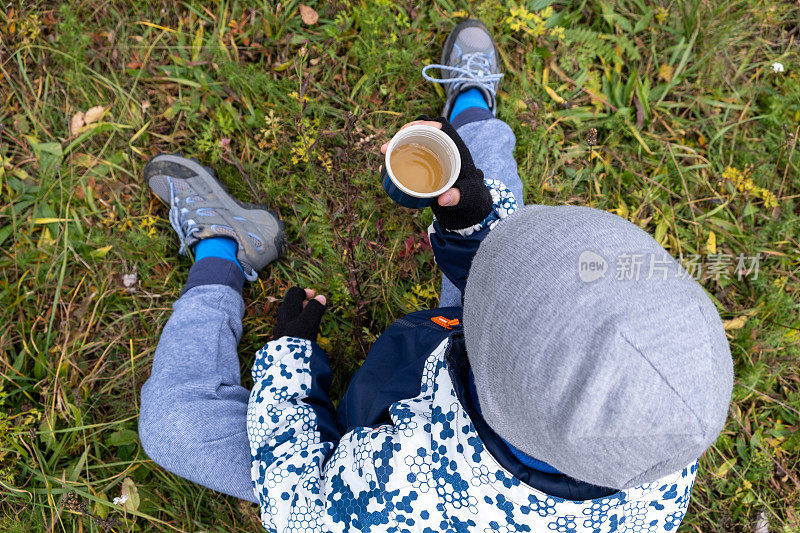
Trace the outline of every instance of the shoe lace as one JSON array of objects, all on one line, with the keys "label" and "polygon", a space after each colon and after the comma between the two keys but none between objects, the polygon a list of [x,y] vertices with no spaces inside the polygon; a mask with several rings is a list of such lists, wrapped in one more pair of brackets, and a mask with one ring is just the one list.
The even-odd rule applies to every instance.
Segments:
[{"label": "shoe lace", "polygon": [[[484,88],[492,95],[496,95],[495,83],[503,77],[503,73],[491,73],[492,55],[484,52],[474,52],[462,55],[458,65],[453,66],[437,64],[431,64],[424,67],[422,71],[423,78],[430,82],[443,84],[452,84],[455,90],[465,83],[476,84]],[[436,67],[441,72],[450,72],[459,76],[451,78],[434,78],[426,73],[427,71]]]},{"label": "shoe lace", "polygon": [[168,176],[168,182],[170,189],[170,201],[169,220],[172,227],[177,234],[180,242],[179,254],[188,255],[187,239],[196,233],[201,229],[194,220],[183,217],[182,209],[179,204],[179,200],[175,192],[172,178]]}]

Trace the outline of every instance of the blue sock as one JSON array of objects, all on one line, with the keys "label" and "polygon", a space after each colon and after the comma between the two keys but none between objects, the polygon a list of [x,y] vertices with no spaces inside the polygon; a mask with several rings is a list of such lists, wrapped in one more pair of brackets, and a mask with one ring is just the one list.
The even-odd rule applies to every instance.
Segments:
[{"label": "blue sock", "polygon": [[210,257],[214,257],[230,261],[234,263],[243,271],[243,270],[236,256],[238,245],[235,240],[227,237],[214,237],[201,240],[193,247],[194,251],[195,261]]},{"label": "blue sock", "polygon": [[453,122],[457,115],[463,111],[469,108],[475,107],[489,110],[489,107],[481,91],[476,88],[472,88],[459,94],[456,98],[448,121]]}]

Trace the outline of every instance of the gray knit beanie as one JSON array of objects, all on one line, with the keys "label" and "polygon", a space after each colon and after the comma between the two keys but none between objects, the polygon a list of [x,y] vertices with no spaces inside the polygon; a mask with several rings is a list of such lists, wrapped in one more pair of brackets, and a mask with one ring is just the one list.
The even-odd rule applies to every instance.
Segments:
[{"label": "gray knit beanie", "polygon": [[494,431],[517,448],[576,479],[601,486],[622,489],[647,483],[678,471],[698,458],[716,439],[725,424],[734,376],[726,335],[715,307],[698,283],[643,230],[616,215],[588,208],[529,206],[500,223],[481,244],[470,271],[464,299],[465,340],[483,417]]}]

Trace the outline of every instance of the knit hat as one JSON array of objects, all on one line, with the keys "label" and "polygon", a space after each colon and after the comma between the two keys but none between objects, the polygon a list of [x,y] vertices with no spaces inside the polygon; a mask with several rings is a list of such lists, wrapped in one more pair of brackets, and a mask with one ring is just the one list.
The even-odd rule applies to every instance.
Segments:
[{"label": "knit hat", "polygon": [[471,267],[464,299],[464,330],[466,346],[483,415],[492,430],[515,447],[578,480],[602,486],[623,489],[651,482],[685,468],[713,444],[725,424],[733,381],[732,359],[718,311],[700,285],[646,232],[618,216],[591,208],[528,206],[497,225],[481,245]]}]

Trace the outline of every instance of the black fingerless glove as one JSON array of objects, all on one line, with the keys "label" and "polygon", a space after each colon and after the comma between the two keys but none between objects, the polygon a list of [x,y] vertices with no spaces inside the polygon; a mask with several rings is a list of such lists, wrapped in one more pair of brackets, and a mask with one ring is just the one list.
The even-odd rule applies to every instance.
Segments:
[{"label": "black fingerless glove", "polygon": [[489,190],[484,183],[483,172],[476,168],[471,155],[465,144],[449,121],[442,117],[433,119],[423,116],[420,120],[432,120],[438,122],[442,125],[442,131],[452,139],[458,148],[461,161],[461,168],[460,173],[454,185],[461,192],[461,198],[458,204],[453,206],[440,206],[436,201],[431,206],[434,214],[440,225],[447,230],[457,230],[467,228],[483,221],[490,213],[493,207],[493,201]]},{"label": "black fingerless glove", "polygon": [[278,307],[276,314],[277,318],[272,338],[276,339],[286,336],[305,339],[315,342],[319,333],[321,319],[325,310],[325,306],[315,299],[311,299],[303,308],[303,303],[306,299],[306,294],[304,289],[297,287],[292,287],[286,293],[284,299]]}]

